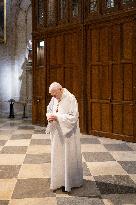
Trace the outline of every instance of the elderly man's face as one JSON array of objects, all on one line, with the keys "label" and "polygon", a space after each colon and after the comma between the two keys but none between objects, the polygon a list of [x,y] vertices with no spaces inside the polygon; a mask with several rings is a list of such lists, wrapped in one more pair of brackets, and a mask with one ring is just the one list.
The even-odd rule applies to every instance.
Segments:
[{"label": "elderly man's face", "polygon": [[62,89],[55,89],[50,92],[50,94],[54,97],[59,100],[61,98],[62,94]]}]

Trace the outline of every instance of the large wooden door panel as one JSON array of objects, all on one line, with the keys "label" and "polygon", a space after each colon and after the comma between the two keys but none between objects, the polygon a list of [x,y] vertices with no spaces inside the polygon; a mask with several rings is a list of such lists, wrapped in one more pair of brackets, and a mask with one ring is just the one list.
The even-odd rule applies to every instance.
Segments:
[{"label": "large wooden door panel", "polygon": [[[90,46],[88,46],[87,55],[89,59],[87,59],[88,65],[88,75],[90,75],[91,76],[87,79],[90,81],[89,88],[90,92],[88,98],[90,98],[91,105],[90,114],[91,123],[89,127],[90,132],[95,131],[109,132],[111,128],[110,121],[110,114],[111,116],[110,109],[111,111],[110,105],[110,101],[111,95],[110,91],[111,69],[108,63],[108,32],[109,32],[108,28],[99,28],[101,29],[96,28],[98,29],[94,29],[88,30],[88,31],[91,37],[93,38],[89,39]],[[90,59],[90,55],[91,53],[91,57]]]},{"label": "large wooden door panel", "polygon": [[45,57],[46,49],[46,42],[45,42],[43,37],[40,37],[33,39],[33,52],[34,57],[33,60],[33,108],[32,106],[33,111],[32,120],[34,124],[45,126],[46,118],[46,114],[45,116],[46,110],[45,105],[46,87],[46,82],[45,84],[46,78],[46,55]]},{"label": "large wooden door panel", "polygon": [[100,131],[101,129],[101,110],[100,103],[94,102],[92,102],[91,105],[91,122],[92,122],[91,126],[91,130],[93,130]]},{"label": "large wooden door panel", "polygon": [[127,22],[122,25],[122,43],[123,49],[122,47],[123,53],[123,58],[126,60],[132,60],[132,56],[133,48],[132,50],[133,44],[133,36],[134,26],[135,26],[133,21],[129,22]]},{"label": "large wooden door panel", "polygon": [[56,65],[56,38],[54,37],[50,38],[48,38],[47,41],[47,64],[52,65]]},{"label": "large wooden door panel", "polygon": [[121,55],[122,53],[121,48],[120,44],[121,46],[122,31],[122,26],[121,28],[120,24],[113,24],[111,27],[111,31],[109,32],[111,32],[110,36],[111,34],[110,44],[111,54],[111,58],[114,63],[117,62],[115,63],[119,63]]},{"label": "large wooden door panel", "polygon": [[[99,38],[100,38],[99,42],[100,42],[99,47],[98,54],[99,52],[99,57],[101,62],[108,62],[109,58],[109,28],[107,27],[101,27],[103,28],[99,28]],[[92,42],[93,44],[93,41]]]},{"label": "large wooden door panel", "polygon": [[101,98],[101,99],[105,100],[109,100],[111,97],[110,89],[110,85],[111,81],[110,83],[111,78],[109,77],[111,77],[110,74],[110,66],[108,65],[103,65],[101,66],[101,70],[100,85],[100,89],[99,87],[101,94],[100,92]]},{"label": "large wooden door panel", "polygon": [[89,110],[90,117],[89,115],[88,119],[90,120],[89,129],[89,133],[99,134],[105,136],[109,136],[118,138],[122,138],[122,136],[127,136],[122,139],[130,140],[134,140],[134,126],[135,128],[134,119],[134,115],[135,111],[134,106],[134,95],[133,90],[135,66],[134,67],[133,55],[134,25],[134,21],[126,22],[125,21],[118,24],[109,23],[102,26],[101,27],[101,23],[97,28],[87,27],[86,31],[87,41],[89,45],[87,47],[87,70],[89,83],[88,84],[88,99],[90,103]]},{"label": "large wooden door panel", "polygon": [[101,66],[97,65],[99,66],[95,65],[92,65],[90,70],[90,72],[88,72],[90,76],[90,82],[91,80],[90,89],[90,95],[92,99],[100,99],[100,88],[99,90],[100,86],[100,74]]},{"label": "large wooden door panel", "polygon": [[112,132],[116,134],[122,134],[122,125],[123,121],[122,110],[122,105],[118,103],[116,105],[115,102],[112,106]]},{"label": "large wooden door panel", "polygon": [[111,107],[110,103],[102,103],[101,108],[101,128],[102,132],[106,132],[110,133],[111,131]]},{"label": "large wooden door panel", "polygon": [[[88,58],[88,63],[90,63],[89,58],[93,64],[94,63],[101,61],[100,60],[99,50],[100,40],[100,34],[99,29],[94,29],[90,30],[91,29],[87,30],[87,42],[88,40],[87,46],[88,44],[87,51],[87,55],[89,59]],[[93,42],[92,40],[93,38]]]},{"label": "large wooden door panel", "polygon": [[125,65],[124,63],[123,70],[123,74],[124,90],[124,94],[123,98],[124,96],[124,101],[132,101],[133,99],[133,73],[132,64],[126,63]]},{"label": "large wooden door panel", "polygon": [[56,42],[54,46],[56,45],[55,55],[56,57],[56,64],[61,65],[63,64],[64,58],[64,36],[62,35],[58,35],[56,38]]},{"label": "large wooden door panel", "polygon": [[33,96],[33,123],[36,124],[43,125],[44,127],[45,123],[45,69],[41,68],[37,68],[34,73],[35,73],[34,83],[33,94],[34,98]]},{"label": "large wooden door panel", "polygon": [[133,119],[133,105],[129,104],[127,105],[126,103],[123,107],[123,134],[127,136],[132,136],[134,135],[134,131],[133,128],[134,130],[134,125],[133,123],[135,119]]},{"label": "large wooden door panel", "polygon": [[111,78],[112,82],[112,100],[115,101],[119,101],[123,99],[123,77],[122,66],[121,68],[120,64],[116,63],[117,64],[113,64],[112,67],[112,72],[111,76],[112,74],[112,80]]},{"label": "large wooden door panel", "polygon": [[[57,33],[48,35],[47,40],[47,69],[48,67],[47,73],[47,77],[48,81],[47,85],[48,85],[54,81],[56,81],[60,83],[76,96],[78,100],[79,104],[80,118],[81,129],[83,130],[83,125],[84,127],[83,120],[83,116],[84,104],[82,95],[82,91],[83,87],[82,80],[81,60],[82,44],[81,39],[82,41],[82,34],[81,30],[73,30],[73,31],[61,33]],[[50,96],[48,96],[49,100]]]}]

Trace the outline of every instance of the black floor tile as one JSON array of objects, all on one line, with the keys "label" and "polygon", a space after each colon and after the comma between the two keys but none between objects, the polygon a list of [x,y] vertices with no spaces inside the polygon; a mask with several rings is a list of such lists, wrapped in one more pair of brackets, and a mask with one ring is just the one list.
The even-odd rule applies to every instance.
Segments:
[{"label": "black floor tile", "polygon": [[50,154],[46,153],[47,154],[38,154],[40,155],[32,154],[27,154],[25,160],[24,159],[24,164],[36,164],[49,163],[51,160]]},{"label": "black floor tile", "polygon": [[136,193],[136,187],[134,183],[129,177],[130,176],[96,176],[94,177],[96,182],[97,186],[99,189],[102,195],[103,194],[123,194],[132,193]]},{"label": "black floor tile", "polygon": [[38,198],[49,197],[53,197],[56,195],[51,191],[50,190],[50,181],[51,180],[42,178],[40,179],[35,178],[33,179],[19,179],[16,184],[12,197],[12,199],[16,199],[31,198]]},{"label": "black floor tile", "polygon": [[99,190],[96,185],[95,181],[89,180],[85,180],[84,178],[83,182],[83,186],[78,188],[73,188],[71,192],[70,191],[70,196],[83,197],[98,197],[96,198],[100,197],[100,193]]},{"label": "black floor tile", "polygon": [[100,144],[100,141],[96,138],[82,138],[80,139],[81,143],[82,144]]},{"label": "black floor tile", "polygon": [[32,135],[33,134],[15,134],[17,135],[12,135],[10,139],[10,140],[14,140],[25,139],[31,139]]},{"label": "black floor tile", "polygon": [[17,165],[0,165],[0,179],[4,179],[17,178],[19,171],[21,166]]},{"label": "black floor tile", "polygon": [[118,161],[118,162],[128,174],[136,174],[136,161]]},{"label": "black floor tile", "polygon": [[74,197],[69,197],[71,198],[65,197],[58,197],[57,200],[57,205],[104,205],[103,201],[101,199],[97,198],[93,197],[95,198],[90,198],[82,197],[84,198]]},{"label": "black floor tile", "polygon": [[51,144],[51,140],[49,139],[32,139],[30,143],[30,145],[50,145]]},{"label": "black floor tile", "polygon": [[111,161],[115,161],[115,160],[111,154],[107,152],[83,152],[83,155],[86,161],[89,162],[98,162]]},{"label": "black floor tile", "polygon": [[34,128],[36,127],[32,126],[27,125],[29,126],[25,125],[21,125],[17,127],[19,128],[18,129],[31,130],[36,129]]},{"label": "black floor tile", "polygon": [[5,148],[4,146],[0,152],[0,154],[25,154],[27,150],[28,147],[26,146],[5,146]]},{"label": "black floor tile", "polygon": [[4,146],[6,144],[7,140],[0,140],[0,146]]},{"label": "black floor tile", "polygon": [[105,148],[109,151],[133,151],[126,143],[123,143],[119,144],[104,144]]}]

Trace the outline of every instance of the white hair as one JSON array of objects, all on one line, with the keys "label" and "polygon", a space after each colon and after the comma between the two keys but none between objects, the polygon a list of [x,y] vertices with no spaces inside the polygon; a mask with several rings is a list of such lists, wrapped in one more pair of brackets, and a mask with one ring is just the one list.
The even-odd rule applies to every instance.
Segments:
[{"label": "white hair", "polygon": [[49,87],[49,92],[50,94],[52,90],[62,89],[61,88],[63,87],[57,82],[53,82]]}]

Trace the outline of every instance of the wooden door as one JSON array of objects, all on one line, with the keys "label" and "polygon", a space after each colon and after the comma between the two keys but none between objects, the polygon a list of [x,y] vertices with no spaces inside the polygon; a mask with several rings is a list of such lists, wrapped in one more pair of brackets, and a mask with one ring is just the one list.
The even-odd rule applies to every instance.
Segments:
[{"label": "wooden door", "polygon": [[[83,93],[83,85],[82,64],[82,31],[80,28],[76,28],[76,29],[53,34],[48,35],[47,40],[47,88],[54,81],[56,81],[63,85],[62,86],[66,88],[75,95],[77,99],[79,104],[80,120],[80,126],[82,131],[86,130],[85,129],[84,114],[83,115],[84,110]],[[47,103],[49,102],[50,96],[48,95]]]},{"label": "wooden door", "polygon": [[[120,135],[123,139],[128,140],[134,140],[135,136],[134,129],[134,120],[135,122],[134,115],[134,95],[133,97],[134,81],[133,74],[135,71],[134,58],[136,57],[133,48],[134,44],[134,35],[135,35],[134,31],[135,25],[134,20],[126,22],[126,21],[119,25],[112,28],[112,34],[115,36],[113,41],[114,43],[112,47],[113,47],[113,62],[114,62],[112,66],[112,129],[113,133]],[[120,54],[120,55],[117,54],[117,50],[119,50]]]},{"label": "wooden door", "polygon": [[41,40],[37,39],[39,40],[34,40],[33,43],[34,56],[33,61],[33,101],[32,112],[33,110],[32,120],[34,124],[40,125],[44,126],[45,124],[46,117],[45,116],[46,111],[45,110],[46,106],[45,105],[45,95],[46,95],[45,91],[45,87],[46,69],[45,70],[46,61],[45,48],[46,50],[45,42],[42,38]]},{"label": "wooden door", "polygon": [[136,53],[134,52],[135,32],[135,24],[133,19],[124,19],[124,21],[119,22],[104,24],[97,24],[92,26],[88,26],[86,30],[87,32],[87,61],[88,83],[88,106],[89,112],[88,123],[88,129],[89,133],[121,139],[135,141],[136,134],[135,131],[135,96],[134,92],[135,86],[135,63]]}]

